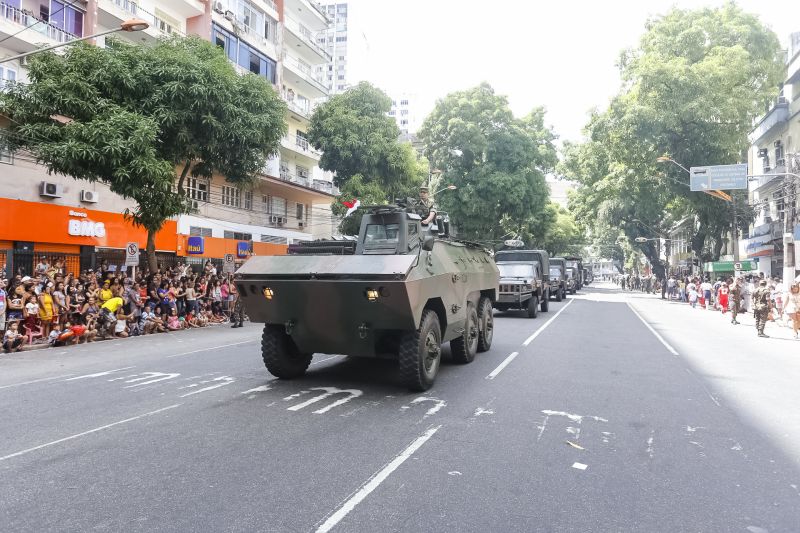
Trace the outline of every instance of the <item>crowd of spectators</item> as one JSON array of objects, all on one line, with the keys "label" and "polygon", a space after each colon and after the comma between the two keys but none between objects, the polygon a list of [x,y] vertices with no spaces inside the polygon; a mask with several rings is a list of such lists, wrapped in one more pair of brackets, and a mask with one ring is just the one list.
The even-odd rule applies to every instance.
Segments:
[{"label": "crowd of spectators", "polygon": [[[68,345],[104,339],[153,334],[224,323],[229,320],[238,296],[231,275],[218,273],[213,263],[208,260],[203,267],[179,263],[172,267],[159,268],[156,272],[138,272],[134,279],[123,268],[119,271],[103,262],[97,270],[89,269],[76,276],[69,272],[63,259],[42,257],[29,276],[21,272],[9,277],[0,270],[0,333],[5,353],[18,351],[28,344]],[[241,320],[234,321],[233,328],[241,325]]]}]

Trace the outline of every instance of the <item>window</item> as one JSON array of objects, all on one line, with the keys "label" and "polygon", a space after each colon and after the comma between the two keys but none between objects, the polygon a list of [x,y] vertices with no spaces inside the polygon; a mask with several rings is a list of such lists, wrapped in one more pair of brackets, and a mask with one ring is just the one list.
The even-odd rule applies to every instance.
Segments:
[{"label": "window", "polygon": [[394,112],[396,111],[392,110],[389,112],[389,116],[390,116],[394,117],[396,113]]},{"label": "window", "polygon": [[241,190],[237,187],[225,185],[226,186],[222,186],[222,205],[230,206],[235,207],[240,207],[241,203]]},{"label": "window", "polygon": [[262,211],[268,214],[269,210],[270,199],[268,195],[262,195],[261,201],[262,203]]},{"label": "window", "polygon": [[407,109],[403,109],[402,111],[401,109],[401,115],[408,115],[408,111]]},{"label": "window", "polygon": [[408,120],[403,119],[402,121],[401,119],[401,125],[406,125],[408,124]]},{"label": "window", "polygon": [[347,36],[337,36],[335,40],[337,41],[335,42],[346,42],[347,40]]},{"label": "window", "polygon": [[408,100],[401,100],[401,106],[408,106]]},{"label": "window", "polygon": [[5,90],[9,85],[17,80],[17,71],[11,68],[0,66],[0,91]]},{"label": "window", "polygon": [[189,235],[191,236],[212,237],[212,229],[203,227],[190,226]]},{"label": "window", "polygon": [[13,156],[12,152],[5,147],[0,145],[0,163],[7,164],[13,164]]},{"label": "window", "polygon": [[298,176],[304,178],[309,178],[311,173],[309,169],[309,168],[300,165],[296,165],[296,171]]},{"label": "window", "polygon": [[52,0],[50,8],[43,6],[40,7],[40,14],[43,20],[48,20],[54,26],[76,36],[83,36],[83,20],[84,14],[71,6],[65,6],[63,2],[56,0]]},{"label": "window", "polygon": [[345,56],[341,55],[337,57],[339,61],[343,61],[345,60]]},{"label": "window", "polygon": [[252,234],[248,233],[235,232],[226,230],[224,232],[224,238],[229,239],[241,240],[246,241],[252,241]]},{"label": "window", "polygon": [[285,198],[275,197],[271,197],[271,214],[281,217],[287,217],[287,201]]},{"label": "window", "polygon": [[245,191],[244,196],[244,209],[251,210],[252,210],[253,206],[253,192],[251,191]]},{"label": "window", "polygon": [[344,84],[340,84],[337,86],[337,90],[341,91],[345,90],[345,86]]},{"label": "window", "polygon": [[208,195],[209,185],[207,181],[197,178],[188,178],[186,182],[186,194],[189,199],[205,202],[208,202]]},{"label": "window", "polygon": [[277,38],[277,21],[268,16],[265,16],[264,37],[267,41],[275,43]]},{"label": "window", "polygon": [[265,55],[259,52],[240,39],[215,25],[214,28],[214,42],[225,50],[228,59],[236,63],[251,72],[267,79],[274,84],[276,81],[276,62]]},{"label": "window", "polygon": [[287,244],[289,240],[285,237],[282,237],[269,235],[265,235],[261,234],[261,242],[271,243],[278,244]]},{"label": "window", "polygon": [[302,204],[298,203],[297,205],[296,203],[296,218],[301,221],[304,217],[304,204]]},{"label": "window", "polygon": [[341,74],[337,76],[338,81],[339,80],[343,80],[345,79],[345,75]]}]

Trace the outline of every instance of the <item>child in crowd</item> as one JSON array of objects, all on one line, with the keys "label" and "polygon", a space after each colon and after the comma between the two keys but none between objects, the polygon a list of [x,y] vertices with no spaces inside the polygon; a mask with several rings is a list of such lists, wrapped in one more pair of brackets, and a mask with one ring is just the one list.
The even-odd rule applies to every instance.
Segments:
[{"label": "child in crowd", "polygon": [[172,331],[183,329],[181,324],[177,313],[177,309],[173,307],[167,320],[167,328]]},{"label": "child in crowd", "polygon": [[10,322],[3,338],[3,349],[5,353],[19,352],[26,342],[25,336],[18,331],[19,324],[18,320]]},{"label": "child in crowd", "polygon": [[689,302],[692,308],[695,308],[698,300],[698,293],[694,286],[690,286],[689,293],[688,291],[688,296]]}]

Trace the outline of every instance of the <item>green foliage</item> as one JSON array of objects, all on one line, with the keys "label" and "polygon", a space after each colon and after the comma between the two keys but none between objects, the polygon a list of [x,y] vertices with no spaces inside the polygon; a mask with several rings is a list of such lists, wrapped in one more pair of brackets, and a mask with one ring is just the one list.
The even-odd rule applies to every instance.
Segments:
[{"label": "green foliage", "polygon": [[548,208],[555,212],[554,221],[547,229],[542,240],[536,244],[547,250],[551,256],[558,256],[579,253],[581,252],[575,249],[583,244],[583,234],[580,230],[574,218],[570,212],[557,204],[551,203]]},{"label": "green foliage", "polygon": [[[285,129],[285,106],[266,79],[253,75],[239,76],[220,49],[205,40],[193,38],[164,40],[150,47],[114,41],[105,49],[80,43],[70,46],[63,56],[50,53],[39,54],[31,61],[29,85],[17,85],[0,99],[3,113],[12,120],[8,136],[12,147],[29,149],[49,171],[80,179],[107,183],[113,192],[137,202],[137,207],[129,213],[135,222],[148,230],[151,238],[168,218],[189,211],[183,193],[183,181],[189,175],[210,177],[214,172],[224,175],[229,182],[248,185],[265,165],[269,155],[275,152]],[[54,116],[68,117],[66,121],[52,120]],[[175,191],[176,166],[180,169]]]},{"label": "green foliage", "polygon": [[[747,134],[753,119],[762,109],[780,80],[782,67],[778,57],[778,39],[753,16],[745,13],[732,2],[716,9],[687,10],[673,9],[664,16],[651,20],[638,48],[624,52],[619,63],[623,86],[606,111],[595,113],[586,128],[587,141],[583,144],[567,146],[561,173],[583,185],[569,204],[578,221],[591,229],[599,224],[619,228],[632,241],[636,236],[653,237],[665,233],[675,221],[688,217],[696,220],[697,232],[693,241],[695,252],[709,259],[718,258],[726,231],[730,230],[732,220],[730,206],[714,197],[689,191],[687,173],[675,165],[656,162],[657,157],[666,154],[687,167],[739,162],[748,145]],[[638,246],[658,269],[661,264],[656,244],[649,242]],[[744,219],[752,216],[752,212],[739,212]]]},{"label": "green foliage", "polygon": [[529,240],[543,238],[549,225],[555,220],[556,214],[548,210],[549,194],[543,173],[555,165],[556,153],[553,144],[556,135],[544,125],[544,109],[536,108],[525,119],[514,119],[505,96],[496,95],[492,87],[485,83],[467,90],[453,93],[438,101],[432,113],[425,120],[419,133],[426,146],[426,154],[434,167],[443,171],[443,182],[456,185],[458,190],[444,192],[438,200],[443,210],[447,211],[463,237],[481,240],[496,240],[508,233],[515,233]]}]

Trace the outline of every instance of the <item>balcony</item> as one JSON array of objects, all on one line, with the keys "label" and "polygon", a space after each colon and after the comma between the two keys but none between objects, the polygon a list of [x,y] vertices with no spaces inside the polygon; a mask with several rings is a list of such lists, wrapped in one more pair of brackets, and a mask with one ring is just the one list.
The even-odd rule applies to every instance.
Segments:
[{"label": "balcony", "polygon": [[286,148],[304,156],[314,160],[315,162],[320,160],[321,154],[322,153],[312,147],[306,138],[293,135],[286,135],[281,140],[281,145]]},{"label": "balcony", "polygon": [[281,95],[282,98],[287,104],[288,109],[302,118],[307,120],[310,119],[315,107],[310,100],[304,98],[300,98],[293,92],[282,90]]},{"label": "balcony", "polygon": [[299,22],[315,31],[319,31],[327,28],[330,23],[325,10],[315,2],[310,0],[284,0],[284,13],[291,13]]},{"label": "balcony", "polygon": [[288,30],[284,35],[284,40],[287,46],[302,56],[313,64],[322,64],[330,62],[332,58],[328,52],[316,42],[315,35],[309,28],[293,18],[286,16],[284,22],[284,26]]},{"label": "balcony", "polygon": [[190,18],[204,14],[205,10],[204,1],[196,0],[161,0],[161,5],[183,18]]},{"label": "balcony", "polygon": [[300,176],[292,173],[285,169],[280,169],[280,179],[284,181],[288,181],[300,185],[304,187],[311,187],[311,182],[310,178],[304,176]]},{"label": "balcony", "polygon": [[174,34],[185,35],[181,28],[174,28],[170,24],[144,9],[132,0],[99,0],[97,15],[99,25],[108,28],[118,27],[123,21],[135,18],[143,20],[149,24],[149,28],[135,34],[141,39],[154,41],[161,37],[168,36]]},{"label": "balcony", "polygon": [[284,73],[284,77],[288,82],[296,87],[302,92],[310,97],[311,99],[320,98],[328,95],[328,90],[321,77],[317,77],[312,68],[308,63],[290,55],[285,55],[283,59]]},{"label": "balcony", "polygon": [[[3,45],[19,52],[26,52],[31,51],[41,46],[67,42],[80,36],[74,35],[36,17],[33,14],[0,2],[0,35],[7,39]],[[25,28],[29,29],[22,32],[12,38],[10,36]]]},{"label": "balcony", "polygon": [[778,97],[771,109],[757,123],[751,132],[748,137],[751,144],[757,144],[771,134],[779,129],[786,124],[789,119],[789,104],[787,99],[783,97]]}]

